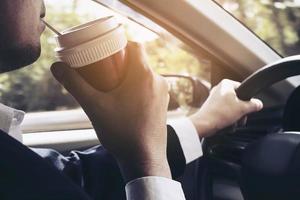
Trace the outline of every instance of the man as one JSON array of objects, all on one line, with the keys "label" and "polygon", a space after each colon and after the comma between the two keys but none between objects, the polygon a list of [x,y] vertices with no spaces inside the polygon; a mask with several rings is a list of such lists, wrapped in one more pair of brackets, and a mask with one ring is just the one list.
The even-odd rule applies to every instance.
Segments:
[{"label": "man", "polygon": [[[185,199],[180,184],[172,180],[170,166],[174,169],[179,162],[172,152],[182,152],[184,160],[188,163],[202,155],[199,139],[213,134],[218,130],[233,123],[244,115],[262,109],[262,103],[255,99],[249,102],[243,102],[238,99],[234,90],[239,84],[231,81],[224,81],[212,90],[211,94],[205,104],[195,115],[172,122],[167,135],[166,118],[168,99],[167,85],[164,79],[152,72],[145,61],[142,49],[138,44],[130,43],[127,48],[129,59],[129,71],[125,79],[117,89],[107,93],[97,91],[85,82],[76,71],[62,63],[55,63],[51,69],[54,76],[78,101],[89,117],[102,144],[109,152],[102,147],[97,147],[84,152],[73,152],[70,157],[64,157],[55,151],[47,150],[33,149],[38,155],[10,137],[5,133],[12,133],[17,130],[22,117],[22,112],[4,106],[0,107],[1,130],[0,139],[0,186],[0,199],[119,199],[123,198],[121,191],[123,184],[121,176],[127,184],[126,189],[127,199]],[[44,28],[41,18],[45,15],[43,0],[2,0],[0,4],[0,72],[7,72],[31,64],[39,57],[41,48],[39,40]],[[112,196],[115,191],[104,192],[110,188],[117,188],[117,196]],[[171,148],[170,152],[167,157],[167,149]],[[224,102],[228,107],[223,107]]]}]

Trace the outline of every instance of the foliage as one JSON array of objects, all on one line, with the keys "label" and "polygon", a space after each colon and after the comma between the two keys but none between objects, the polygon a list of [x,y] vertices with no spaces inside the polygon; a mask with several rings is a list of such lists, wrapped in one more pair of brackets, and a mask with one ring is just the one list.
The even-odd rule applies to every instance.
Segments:
[{"label": "foliage", "polygon": [[299,39],[300,33],[300,8],[296,1],[292,0],[257,0],[253,1],[245,0],[215,0],[222,6],[236,17],[253,31],[261,38],[279,53],[284,56],[299,54],[300,50],[300,43]]}]

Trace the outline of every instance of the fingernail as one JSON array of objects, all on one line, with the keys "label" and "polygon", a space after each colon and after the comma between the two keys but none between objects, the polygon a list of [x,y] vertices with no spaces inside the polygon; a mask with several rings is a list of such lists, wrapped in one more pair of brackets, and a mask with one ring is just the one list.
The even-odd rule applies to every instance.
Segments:
[{"label": "fingernail", "polygon": [[258,101],[256,101],[258,111],[259,109],[260,111],[263,107],[263,104],[259,99]]}]

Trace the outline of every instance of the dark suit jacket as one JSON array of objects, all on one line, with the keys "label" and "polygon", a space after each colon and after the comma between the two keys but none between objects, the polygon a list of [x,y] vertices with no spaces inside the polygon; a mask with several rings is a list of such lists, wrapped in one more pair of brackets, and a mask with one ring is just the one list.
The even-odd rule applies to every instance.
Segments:
[{"label": "dark suit jacket", "polygon": [[[122,178],[117,164],[115,160],[103,147],[99,146],[94,147],[85,151],[72,151],[66,156],[50,149],[29,149],[0,130],[0,199],[3,200],[119,200],[126,199],[124,187],[126,186]],[[177,177],[183,173],[185,166],[185,160],[178,139],[174,130],[168,125],[168,158],[173,177]]]}]

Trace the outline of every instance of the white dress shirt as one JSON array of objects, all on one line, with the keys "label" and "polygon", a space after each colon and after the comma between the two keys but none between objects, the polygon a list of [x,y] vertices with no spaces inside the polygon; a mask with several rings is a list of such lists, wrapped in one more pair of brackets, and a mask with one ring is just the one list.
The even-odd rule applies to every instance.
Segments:
[{"label": "white dress shirt", "polygon": [[171,179],[160,177],[151,176],[149,177],[145,177],[133,180],[126,185],[126,192],[127,200],[184,200],[185,198],[182,188],[180,183]]},{"label": "white dress shirt", "polygon": [[[151,176],[149,177],[143,177],[132,181],[128,183],[125,188],[126,192],[127,200],[186,200],[180,183],[171,179],[160,177]],[[182,148],[185,159],[187,164],[198,158],[202,155],[202,149],[200,141],[196,129],[191,121],[186,117],[182,117],[174,119],[168,120],[168,124],[172,126],[175,131],[177,135]],[[0,129],[19,141],[22,142],[22,134],[20,126],[24,118],[25,112],[11,108],[0,103]]]},{"label": "white dress shirt", "polygon": [[186,117],[183,116],[183,117],[171,119],[168,119],[167,124],[171,126],[172,126],[175,131],[181,145],[182,149],[186,162],[186,164],[190,163],[203,155],[202,147],[198,133],[194,125],[190,119]]},{"label": "white dress shirt", "polygon": [[0,129],[14,138],[19,141],[22,142],[22,133],[21,128],[20,126],[24,118],[25,112],[11,108],[0,103]]}]

